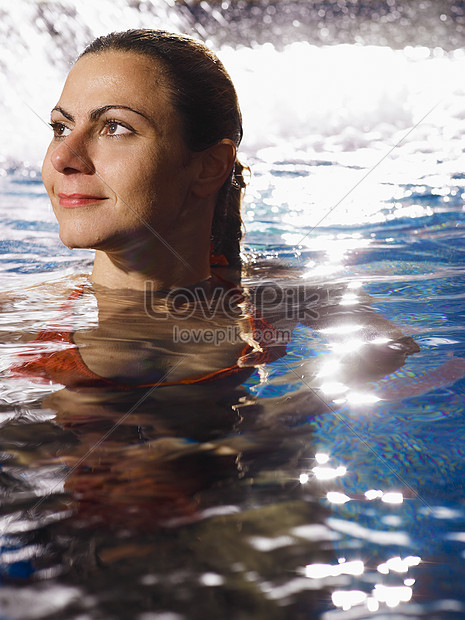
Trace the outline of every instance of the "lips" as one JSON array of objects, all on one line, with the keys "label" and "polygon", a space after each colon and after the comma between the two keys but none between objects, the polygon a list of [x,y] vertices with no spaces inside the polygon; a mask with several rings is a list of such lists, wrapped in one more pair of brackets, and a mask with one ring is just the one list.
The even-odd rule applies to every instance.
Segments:
[{"label": "lips", "polygon": [[85,206],[97,203],[107,199],[105,197],[76,193],[68,194],[64,193],[58,193],[59,201],[60,206],[68,208],[72,208]]}]

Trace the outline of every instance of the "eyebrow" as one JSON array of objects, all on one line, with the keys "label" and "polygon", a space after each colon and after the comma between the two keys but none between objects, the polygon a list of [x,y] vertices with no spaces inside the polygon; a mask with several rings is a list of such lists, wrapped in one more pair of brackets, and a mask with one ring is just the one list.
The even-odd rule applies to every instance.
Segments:
[{"label": "eyebrow", "polygon": [[[152,123],[151,119],[143,113],[137,110],[125,105],[110,104],[110,105],[103,106],[95,109],[90,112],[89,116],[92,121],[98,120],[99,117],[106,112],[111,109],[119,109],[128,110],[137,114],[143,117],[148,121]],[[52,109],[52,112],[56,111],[60,113],[67,119],[73,123],[75,121],[74,117],[68,112],[59,106],[57,106]]]},{"label": "eyebrow", "polygon": [[56,111],[62,114],[64,117],[72,122],[74,122],[74,117],[69,113],[59,106],[55,106],[51,111],[52,114],[55,110]]}]

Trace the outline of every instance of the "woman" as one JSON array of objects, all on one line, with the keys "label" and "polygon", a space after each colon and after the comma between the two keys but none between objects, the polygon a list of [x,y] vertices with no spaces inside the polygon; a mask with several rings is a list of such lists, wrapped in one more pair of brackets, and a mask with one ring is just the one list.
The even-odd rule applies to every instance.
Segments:
[{"label": "woman", "polygon": [[[134,30],[102,36],[89,45],[71,69],[59,101],[50,114],[53,137],[43,165],[43,180],[58,220],[61,240],[69,247],[92,248],[96,250],[89,291],[82,287],[72,291],[62,313],[62,325],[53,331],[43,330],[37,340],[42,343],[57,343],[58,351],[38,355],[15,370],[43,375],[72,388],[95,386],[133,388],[199,383],[234,377],[240,383],[253,371],[253,367],[283,356],[296,321],[318,328],[341,320],[337,301],[323,302],[321,292],[309,291],[288,281],[285,289],[266,283],[247,296],[230,280],[237,280],[241,232],[240,203],[244,182],[236,151],[242,136],[241,115],[234,87],[221,62],[201,43],[189,37],[151,30]],[[365,363],[358,364],[356,381],[380,377],[401,365],[407,355],[418,348],[405,338],[396,348],[390,348],[384,358],[374,346],[374,356],[382,361],[373,367],[368,349]],[[98,301],[96,328],[73,330],[76,299],[86,292]],[[357,321],[364,324],[372,338],[388,335],[393,341],[403,334],[365,308],[358,310]],[[211,262],[224,268],[212,278]],[[320,309],[308,313],[307,302]],[[333,291],[330,298],[339,299],[342,293]],[[150,299],[139,291],[154,293]],[[166,293],[170,304],[166,314]]]},{"label": "woman", "polygon": [[210,249],[222,264],[238,266],[241,231],[240,196],[244,184],[241,165],[235,157],[242,135],[241,116],[234,87],[222,64],[203,44],[191,38],[159,31],[131,30],[99,38],[87,47],[71,70],[58,103],[52,111],[51,122],[54,135],[43,164],[43,180],[60,226],[60,237],[67,247],[95,248],[96,252],[91,281],[112,288],[144,289],[149,279],[157,289],[187,286],[207,280],[210,276]]},{"label": "woman", "polygon": [[[53,137],[43,164],[43,180],[60,226],[60,236],[65,246],[96,249],[91,281],[99,312],[97,330],[58,330],[58,339],[46,329],[38,339],[79,346],[80,351],[59,351],[23,366],[23,370],[39,373],[66,385],[79,386],[94,384],[144,386],[214,378],[238,371],[237,358],[252,351],[245,347],[238,315],[242,295],[233,283],[240,265],[239,244],[241,236],[240,200],[244,182],[236,151],[242,136],[241,115],[234,87],[221,62],[201,43],[191,38],[161,31],[133,30],[98,38],[84,51],[71,70],[59,100],[51,114]],[[210,303],[205,297],[219,294],[221,299],[215,315],[220,341],[231,323],[238,328],[221,352],[212,340],[198,344],[195,361],[185,354],[176,330],[204,329],[206,323],[181,313],[178,305]],[[181,325],[165,322],[166,310],[157,306],[169,290],[176,290],[180,295],[171,296],[170,317],[182,321]],[[86,288],[73,291],[63,309],[66,322],[73,311],[73,303]],[[163,342],[151,347],[147,357],[139,346],[149,336]],[[161,363],[160,349],[179,357],[179,364]],[[211,278],[211,264],[223,266],[221,280]],[[254,329],[253,321],[246,319],[246,332]],[[118,289],[117,297],[109,295],[109,289]],[[121,324],[127,337],[121,344]],[[142,300],[137,291],[151,293]],[[237,295],[231,307],[232,290]],[[103,344],[110,343],[111,355]]]}]

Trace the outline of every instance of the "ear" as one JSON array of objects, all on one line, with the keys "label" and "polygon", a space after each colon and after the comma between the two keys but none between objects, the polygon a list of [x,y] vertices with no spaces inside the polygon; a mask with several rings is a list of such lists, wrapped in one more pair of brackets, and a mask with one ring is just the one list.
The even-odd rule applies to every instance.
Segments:
[{"label": "ear", "polygon": [[236,147],[233,141],[229,139],[223,139],[218,143],[198,154],[197,157],[198,171],[191,187],[193,194],[201,199],[215,194],[222,186],[231,172],[236,158]]}]

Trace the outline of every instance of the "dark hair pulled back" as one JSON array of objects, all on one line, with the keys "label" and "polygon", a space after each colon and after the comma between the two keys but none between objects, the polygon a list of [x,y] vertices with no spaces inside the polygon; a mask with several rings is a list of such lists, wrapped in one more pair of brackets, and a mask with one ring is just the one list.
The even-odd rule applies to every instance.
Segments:
[{"label": "dark hair pulled back", "polygon": [[[96,39],[80,54],[98,53],[110,50],[118,50],[139,53],[158,61],[165,75],[173,106],[180,116],[184,138],[187,146],[191,151],[199,152],[226,138],[232,139],[238,147],[242,137],[242,120],[236,93],[232,81],[219,59],[202,42],[187,36],[170,33],[160,30],[138,29],[114,33]],[[242,234],[242,223],[240,213],[242,191],[245,186],[242,165],[237,158],[230,175],[218,193],[213,219],[211,235],[212,254],[223,255],[231,266],[240,265],[239,244]]]}]

